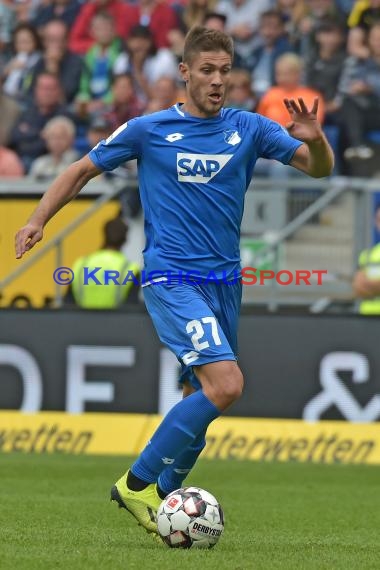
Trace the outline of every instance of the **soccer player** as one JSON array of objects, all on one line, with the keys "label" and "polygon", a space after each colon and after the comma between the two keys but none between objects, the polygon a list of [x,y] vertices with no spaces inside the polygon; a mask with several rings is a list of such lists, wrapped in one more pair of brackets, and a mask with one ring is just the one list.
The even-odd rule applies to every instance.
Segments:
[{"label": "soccer player", "polygon": [[126,160],[137,159],[140,192],[145,218],[146,247],[144,251],[145,271],[148,275],[154,271],[155,278],[144,285],[145,302],[160,338],[176,355],[182,365],[183,399],[170,410],[136,461],[111,489],[111,497],[130,512],[148,532],[157,532],[155,514],[162,498],[182,484],[205,445],[207,427],[242,394],[243,378],[237,362],[237,332],[241,295],[239,236],[245,192],[250,182],[257,157],[276,159],[317,178],[330,175],[333,168],[333,154],[317,120],[318,100],[308,109],[303,100],[284,100],[289,116],[288,131],[272,121],[254,113],[223,107],[233,59],[233,41],[226,33],[195,26],[187,35],[180,70],[186,86],[186,103],[173,105],[170,109],[136,118],[118,128],[108,139],[101,142],[86,156],[72,165],[52,183],[26,225],[18,231],[16,238],[16,257],[20,258],[42,238],[44,226],[57,211],[74,198],[89,180],[103,171],[111,171]]}]

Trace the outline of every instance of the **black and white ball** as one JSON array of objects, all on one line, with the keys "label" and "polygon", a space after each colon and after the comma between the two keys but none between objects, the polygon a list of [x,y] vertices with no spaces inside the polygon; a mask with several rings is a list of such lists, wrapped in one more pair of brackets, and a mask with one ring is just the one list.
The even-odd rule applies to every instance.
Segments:
[{"label": "black and white ball", "polygon": [[224,529],[224,515],[221,506],[215,497],[209,492],[197,487],[186,487],[174,491],[165,498],[158,509],[157,516],[158,531],[163,541],[171,548],[211,548],[217,543]]}]

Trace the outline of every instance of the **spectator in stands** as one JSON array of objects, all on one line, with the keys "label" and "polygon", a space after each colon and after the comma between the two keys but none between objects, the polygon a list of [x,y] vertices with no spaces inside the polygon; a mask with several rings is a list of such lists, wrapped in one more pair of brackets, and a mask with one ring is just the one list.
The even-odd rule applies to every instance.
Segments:
[{"label": "spectator in stands", "polygon": [[94,148],[101,140],[105,139],[110,136],[113,131],[113,126],[111,122],[107,116],[103,114],[99,113],[94,115],[91,119],[87,135],[88,140],[90,149]]},{"label": "spectator in stands", "polygon": [[139,21],[140,25],[149,27],[152,34],[154,46],[158,49],[161,48],[170,48],[169,32],[174,29],[178,28],[178,19],[175,10],[168,4],[166,0],[138,0]]},{"label": "spectator in stands", "polygon": [[335,3],[340,12],[346,16],[348,19],[348,17],[352,10],[355,4],[356,0],[335,0]]},{"label": "spectator in stands", "polygon": [[346,37],[345,32],[341,25],[334,20],[324,20],[317,29],[315,33],[315,44],[316,46],[305,65],[305,83],[310,87],[322,93],[325,103],[326,119],[326,123],[335,125],[339,124],[337,95],[338,85],[346,57],[345,44]]},{"label": "spectator in stands", "polygon": [[[353,290],[356,298],[361,299],[359,306],[359,313],[365,315],[380,315],[380,242],[375,244],[372,248],[366,249],[360,253],[358,263],[359,267],[353,279]],[[375,212],[375,229],[380,233],[380,205],[378,205]]]},{"label": "spectator in stands", "polygon": [[139,21],[139,10],[137,5],[119,0],[91,0],[83,4],[71,30],[69,38],[69,46],[71,50],[80,54],[84,54],[91,48],[95,41],[91,33],[91,23],[95,14],[102,12],[106,12],[111,15],[115,23],[117,36],[123,39],[127,37],[130,31]]},{"label": "spectator in stands", "polygon": [[[85,151],[88,152],[93,148],[101,141],[108,138],[114,132],[114,125],[112,121],[112,115],[110,116],[106,113],[99,112],[93,115],[91,118],[87,133],[87,140],[88,146]],[[136,161],[129,161],[118,169],[125,179],[132,178],[135,180],[137,176],[137,166]],[[120,196],[121,205],[125,204],[126,196],[134,203],[139,202],[138,190],[135,198],[136,191],[128,188]],[[104,172],[98,176],[108,178],[113,176],[113,174]],[[133,204],[129,209],[129,210],[134,208]]]},{"label": "spectator in stands", "polygon": [[303,63],[301,58],[297,55],[293,53],[287,53],[279,57],[275,66],[275,73],[276,85],[270,88],[260,101],[258,105],[257,112],[275,121],[284,126],[289,123],[289,118],[286,107],[283,103],[284,99],[295,99],[302,98],[305,102],[306,106],[312,106],[314,99],[319,97],[318,119],[322,125],[325,114],[323,97],[319,92],[302,84]]},{"label": "spectator in stands", "polygon": [[[20,114],[22,109],[20,104],[11,97],[5,94],[0,87],[0,118],[1,116],[0,125],[0,146],[4,145],[7,146],[9,142],[11,132]],[[1,79],[0,84],[1,86]]]},{"label": "spectator in stands", "polygon": [[17,25],[12,36],[12,46],[13,54],[10,60],[4,69],[3,74],[4,80],[3,85],[3,89],[6,94],[19,100],[24,101],[27,95],[32,79],[31,69],[37,63],[41,56],[41,44],[40,39],[36,30],[31,24],[25,22]]},{"label": "spectator in stands", "polygon": [[146,114],[170,108],[173,105],[178,102],[178,90],[176,81],[171,77],[167,77],[163,76],[156,80],[151,89],[151,97],[149,101],[145,112]]},{"label": "spectator in stands", "polygon": [[301,18],[298,24],[299,37],[298,48],[298,52],[307,59],[310,57],[310,51],[314,49],[315,45],[314,42],[315,32],[324,20],[334,20],[343,26],[345,25],[346,21],[344,14],[343,15],[337,7],[334,0],[308,0],[307,5],[307,11],[303,18]]},{"label": "spectator in stands", "polygon": [[41,133],[41,135],[45,141],[48,153],[34,160],[31,166],[29,174],[38,181],[51,181],[62,172],[71,164],[79,158],[79,154],[73,147],[75,136],[75,125],[71,119],[63,116],[57,116],[47,122]]},{"label": "spectator in stands", "polygon": [[46,152],[46,147],[45,142],[41,135],[42,130],[48,121],[55,116],[68,114],[67,108],[63,104],[63,93],[57,76],[49,73],[42,73],[37,77],[34,90],[34,98],[33,102],[29,103],[19,117],[11,133],[9,144],[17,153],[20,157],[27,173],[34,159],[42,155]]},{"label": "spectator in stands", "polygon": [[34,25],[39,28],[45,25],[52,20],[59,19],[70,29],[75,22],[80,10],[81,4],[78,0],[52,0],[47,4],[41,3],[36,9],[33,19]]},{"label": "spectator in stands", "polygon": [[245,60],[239,61],[235,61],[236,66],[248,69],[253,74],[252,81],[252,87],[257,97],[261,97],[275,82],[275,64],[278,58],[285,53],[292,52],[294,48],[289,41],[285,28],[284,22],[280,13],[274,10],[269,10],[261,14],[258,36],[260,43]]},{"label": "spectator in stands", "polygon": [[22,163],[18,156],[15,152],[8,148],[0,144],[0,177],[11,178],[21,178],[24,174],[24,168]]},{"label": "spectator in stands", "polygon": [[[137,264],[129,261],[121,251],[127,239],[128,227],[121,217],[117,217],[107,222],[104,227],[104,244],[101,249],[89,255],[80,258],[73,264],[74,280],[65,299],[65,304],[73,302],[82,309],[115,309],[126,303],[131,304],[139,302],[139,286],[141,278],[141,270]],[[97,267],[102,268],[98,275],[101,285],[97,285],[93,280],[89,280],[88,284],[84,285],[84,267],[93,269]],[[112,279],[108,284],[104,284],[104,274],[106,270],[116,272],[118,285]],[[126,279],[125,285],[120,284]]]},{"label": "spectator in stands", "polygon": [[[87,117],[87,123],[80,124],[76,124],[77,128],[74,144],[74,147],[78,152],[82,156],[86,154],[102,140],[108,138],[115,129],[112,121],[112,117],[108,115],[107,106],[104,106],[104,109],[98,111]],[[103,177],[103,173],[98,176]]]},{"label": "spectator in stands", "polygon": [[234,39],[235,51],[236,55],[244,60],[258,44],[258,40],[257,35],[260,22],[260,15],[271,7],[271,0],[260,0],[260,3],[256,0],[220,0],[216,7],[216,11],[225,15],[227,19],[226,26],[226,32],[230,34]]},{"label": "spectator in stands", "polygon": [[347,147],[344,153],[345,159],[371,159],[374,152],[368,145],[366,138],[368,132],[375,129],[380,129],[380,22],[373,25],[369,32],[368,39],[368,44],[371,56],[365,59],[348,58],[344,67],[339,87],[339,102],[341,106],[341,123],[345,135]]},{"label": "spectator in stands", "polygon": [[140,115],[144,112],[144,105],[137,99],[134,89],[132,75],[126,72],[125,74],[114,76],[112,84],[112,104],[104,108],[104,113],[108,120],[109,120],[113,130],[133,118]]},{"label": "spectator in stands", "polygon": [[185,37],[186,34],[191,27],[195,25],[205,25],[205,19],[210,10],[214,9],[217,0],[189,0],[187,4],[183,7],[181,7],[178,19],[178,26],[168,32],[168,38],[171,49],[179,61],[181,61]]},{"label": "spectator in stands", "polygon": [[138,99],[145,105],[150,97],[152,85],[162,76],[174,78],[178,78],[178,69],[177,62],[173,54],[169,49],[165,48],[156,49],[154,45],[153,36],[149,29],[145,26],[137,25],[131,32],[127,40],[127,47],[126,52],[122,53],[117,59],[113,68],[114,74],[122,74],[127,72],[132,75]]},{"label": "spectator in stands", "polygon": [[3,48],[7,47],[11,42],[13,29],[14,29],[16,17],[15,18],[15,13],[10,3],[0,2],[0,46]]},{"label": "spectator in stands", "polygon": [[257,104],[257,100],[251,86],[251,75],[247,70],[241,69],[232,69],[230,77],[230,82],[226,104],[227,107],[231,107],[253,112],[255,109]]},{"label": "spectator in stands", "polygon": [[[275,121],[285,127],[289,124],[289,118],[284,103],[284,99],[293,99],[297,101],[301,97],[308,107],[312,106],[315,99],[319,98],[318,117],[319,122],[323,124],[325,112],[323,98],[321,94],[313,89],[302,84],[303,62],[299,55],[292,53],[287,53],[279,57],[275,65],[275,73],[276,85],[270,88],[261,99],[256,110],[259,113]],[[275,161],[262,158],[257,161],[255,169],[256,174],[261,175],[268,175],[273,178],[281,180],[292,177],[303,178],[304,174],[280,163]]]},{"label": "spectator in stands", "polygon": [[307,0],[276,0],[273,5],[273,8],[280,13],[284,22],[285,30],[291,44],[297,49],[299,45],[300,35],[300,23],[307,14],[308,10]]},{"label": "spectator in stands", "polygon": [[25,22],[29,22],[32,20],[37,9],[40,4],[45,4],[50,3],[51,0],[1,0],[12,6],[15,13],[16,19],[18,23]]},{"label": "spectator in stands", "polygon": [[102,109],[105,103],[111,103],[112,99],[112,73],[113,67],[122,49],[121,39],[116,36],[116,29],[114,21],[111,15],[106,12],[98,12],[94,17],[91,23],[91,32],[95,40],[95,44],[89,49],[84,58],[85,68],[82,73],[80,83],[80,88],[77,97],[77,101],[81,107],[85,104],[87,113],[90,114],[97,110]]},{"label": "spectator in stands", "polygon": [[227,19],[225,15],[217,12],[207,12],[204,19],[203,24],[206,28],[211,29],[217,30],[225,32]]},{"label": "spectator in stands", "polygon": [[189,0],[182,14],[181,19],[181,26],[182,30],[186,33],[192,27],[196,25],[203,25],[206,15],[215,8],[217,0]]},{"label": "spectator in stands", "polygon": [[33,77],[31,90],[33,89],[36,77],[41,73],[48,72],[58,75],[63,91],[66,103],[71,103],[77,94],[79,88],[81,75],[83,70],[83,65],[82,58],[68,49],[68,29],[66,24],[62,21],[58,19],[51,19],[41,30],[43,45],[44,49],[42,55],[31,71]]},{"label": "spectator in stands", "polygon": [[355,4],[349,16],[348,21],[349,30],[347,46],[348,54],[361,59],[367,58],[371,55],[367,41],[368,37],[368,33],[373,24],[380,20],[380,0],[358,0]]},{"label": "spectator in stands", "polygon": [[[6,18],[5,25],[8,25],[11,21],[11,25],[8,29],[12,32],[13,24],[17,24],[23,22],[29,22],[33,20],[34,14],[39,4],[45,4],[50,2],[52,0],[1,0],[0,5],[0,14],[5,14]],[[11,12],[10,21],[8,12]],[[5,10],[1,9],[4,5]]]}]

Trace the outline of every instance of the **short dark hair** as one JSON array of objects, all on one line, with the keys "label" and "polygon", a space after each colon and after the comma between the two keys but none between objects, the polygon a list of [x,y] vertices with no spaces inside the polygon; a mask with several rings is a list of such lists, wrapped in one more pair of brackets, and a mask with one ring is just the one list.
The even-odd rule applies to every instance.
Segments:
[{"label": "short dark hair", "polygon": [[281,24],[285,24],[284,16],[283,16],[281,12],[275,9],[271,9],[261,13],[260,17],[260,21],[261,21],[265,19],[275,19]]},{"label": "short dark hair", "polygon": [[127,47],[128,45],[128,40],[136,38],[141,38],[149,41],[150,43],[149,55],[155,55],[157,51],[154,41],[153,35],[150,29],[146,26],[140,24],[136,24],[130,31],[126,39]]},{"label": "short dark hair", "polygon": [[225,14],[218,12],[207,12],[205,16],[203,21],[204,25],[210,19],[218,19],[225,25],[227,21],[227,17]]},{"label": "short dark hair", "polygon": [[104,241],[105,247],[115,247],[119,248],[125,243],[128,230],[128,226],[127,225],[120,216],[108,221],[104,227]]},{"label": "short dark hair", "polygon": [[91,117],[89,125],[89,130],[95,131],[108,132],[112,133],[113,127],[112,123],[110,120],[104,113],[96,113]]},{"label": "short dark hair", "polygon": [[132,84],[133,82],[133,78],[132,73],[128,71],[129,72],[119,73],[118,73],[112,76],[111,83],[113,87],[119,79],[128,79]]},{"label": "short dark hair", "polygon": [[15,45],[16,41],[16,37],[19,32],[26,31],[30,33],[33,38],[35,45],[35,51],[42,51],[42,44],[40,36],[35,26],[28,22],[21,22],[17,24],[12,33],[12,47],[13,51],[16,51]]},{"label": "short dark hair", "polygon": [[325,17],[320,20],[316,25],[315,30],[316,35],[320,32],[340,32],[343,36],[346,31],[344,25],[339,21],[331,17]]},{"label": "short dark hair", "polygon": [[183,56],[183,63],[189,63],[193,60],[195,56],[201,52],[222,51],[226,52],[231,58],[233,61],[234,52],[233,41],[231,37],[223,32],[216,30],[206,28],[202,26],[195,26],[186,34]]}]

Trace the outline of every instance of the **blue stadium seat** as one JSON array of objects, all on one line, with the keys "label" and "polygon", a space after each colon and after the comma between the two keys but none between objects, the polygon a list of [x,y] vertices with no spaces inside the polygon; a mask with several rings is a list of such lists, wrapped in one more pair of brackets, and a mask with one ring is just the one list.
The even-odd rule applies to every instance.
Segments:
[{"label": "blue stadium seat", "polygon": [[368,132],[366,137],[367,141],[376,144],[380,144],[380,130],[374,130]]}]

